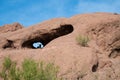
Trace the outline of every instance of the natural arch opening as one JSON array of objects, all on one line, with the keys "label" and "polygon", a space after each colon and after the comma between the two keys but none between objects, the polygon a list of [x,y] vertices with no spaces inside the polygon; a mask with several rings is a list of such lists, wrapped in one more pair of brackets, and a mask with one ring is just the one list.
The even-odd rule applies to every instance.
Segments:
[{"label": "natural arch opening", "polygon": [[72,32],[74,31],[72,30],[74,30],[72,25],[70,24],[65,24],[67,25],[62,25],[58,28],[50,30],[48,33],[41,34],[38,36],[29,40],[25,40],[27,41],[23,42],[22,47],[31,48],[35,49],[40,48],[41,48],[45,47],[48,43],[54,39],[64,35],[66,35]]},{"label": "natural arch opening", "polygon": [[43,48],[44,47],[43,43],[39,42],[34,42],[33,45],[34,48]]}]

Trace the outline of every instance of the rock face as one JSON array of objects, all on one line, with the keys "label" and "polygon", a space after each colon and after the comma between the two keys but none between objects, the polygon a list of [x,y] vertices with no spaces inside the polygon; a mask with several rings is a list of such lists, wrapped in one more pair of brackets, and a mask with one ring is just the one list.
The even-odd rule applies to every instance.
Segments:
[{"label": "rock face", "polygon": [[[2,61],[4,57],[9,55],[13,60],[17,60],[19,64],[20,64],[23,59],[27,57],[34,58],[32,59],[39,60],[44,60],[49,62],[49,61],[53,62],[60,67],[60,71],[58,75],[58,76],[68,80],[120,80],[120,75],[119,77],[120,71],[120,60],[119,62],[120,56],[120,15],[118,14],[106,13],[95,13],[91,14],[83,14],[74,16],[70,18],[59,18],[53,19],[31,26],[27,28],[23,28],[20,24],[16,23],[11,25],[6,25],[2,27],[0,27],[0,56],[0,60]],[[77,44],[76,37],[80,35],[87,36],[89,37],[88,47],[84,47],[82,46]],[[44,46],[44,48],[40,49],[36,49],[32,46],[34,42],[41,42]],[[0,65],[1,67],[1,62]]]},{"label": "rock face", "polygon": [[109,57],[115,57],[120,54],[120,20],[118,19],[114,20],[109,20],[105,22],[102,22],[98,24],[93,26],[93,24],[88,31],[88,35],[89,33],[90,35],[93,39],[95,39],[97,45],[103,50],[107,52],[108,52]]},{"label": "rock face", "polygon": [[1,27],[0,28],[0,34],[3,33],[16,31],[17,30],[23,28],[23,26],[18,23],[14,23],[12,24],[7,24]]}]

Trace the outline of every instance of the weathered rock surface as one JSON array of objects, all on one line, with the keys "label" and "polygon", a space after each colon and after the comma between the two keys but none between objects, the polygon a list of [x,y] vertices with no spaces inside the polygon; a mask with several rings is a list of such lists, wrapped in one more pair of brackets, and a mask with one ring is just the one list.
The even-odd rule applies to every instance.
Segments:
[{"label": "weathered rock surface", "polygon": [[18,23],[14,23],[12,24],[7,24],[1,27],[0,28],[0,35],[1,33],[12,32],[18,30],[18,29],[22,29],[24,27],[20,24]]},{"label": "weathered rock surface", "polygon": [[[32,59],[39,60],[44,60],[50,62],[55,62],[56,65],[60,66],[60,69],[59,76],[64,78],[68,80],[120,80],[120,68],[119,70],[120,64],[120,34],[120,16],[119,14],[105,13],[95,13],[91,14],[83,14],[74,16],[70,18],[61,18],[53,19],[31,26],[27,28],[22,28],[22,26],[16,27],[14,29],[9,27],[8,28],[0,27],[0,40],[1,38],[0,45],[0,61],[2,61],[4,57],[9,55],[13,60],[17,60],[19,64],[20,64],[23,59],[27,57],[34,58]],[[78,36],[81,35],[88,36],[90,40],[88,43],[88,47],[83,47],[77,44],[76,37]],[[40,42],[38,41],[42,42],[45,47],[41,49],[34,49],[33,44],[35,42]],[[0,65],[1,67],[1,62]]]},{"label": "weathered rock surface", "polygon": [[[106,51],[108,53],[109,57],[117,57],[115,56],[120,55],[120,20],[118,19],[114,19],[116,20],[108,20],[104,22],[99,23],[91,26],[88,30],[88,34],[93,38],[91,39],[95,39],[96,43],[99,47],[100,48],[105,52]],[[118,17],[119,19],[119,16]]]}]

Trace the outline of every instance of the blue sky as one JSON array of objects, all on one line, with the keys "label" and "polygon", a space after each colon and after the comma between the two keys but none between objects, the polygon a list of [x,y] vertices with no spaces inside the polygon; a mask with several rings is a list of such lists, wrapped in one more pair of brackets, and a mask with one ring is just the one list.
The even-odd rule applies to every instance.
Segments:
[{"label": "blue sky", "polygon": [[77,14],[87,13],[100,12],[105,12],[120,13],[120,0],[0,0],[0,26],[4,25],[5,24],[10,24],[14,22],[18,22],[23,25],[27,27],[28,26],[36,24],[41,22],[47,20],[54,18],[63,17],[70,17]]}]

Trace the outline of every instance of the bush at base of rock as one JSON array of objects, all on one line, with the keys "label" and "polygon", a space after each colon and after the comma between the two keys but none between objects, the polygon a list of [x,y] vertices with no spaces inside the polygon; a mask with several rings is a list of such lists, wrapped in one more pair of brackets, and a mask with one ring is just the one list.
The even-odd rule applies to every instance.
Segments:
[{"label": "bush at base of rock", "polygon": [[5,80],[58,80],[57,74],[58,72],[58,67],[56,66],[52,63],[48,63],[42,62],[42,61],[38,63],[31,59],[24,59],[24,62],[23,60],[21,68],[17,68],[16,66],[16,62],[11,60],[9,57],[7,57],[4,59],[2,71],[0,71],[0,77]]}]

